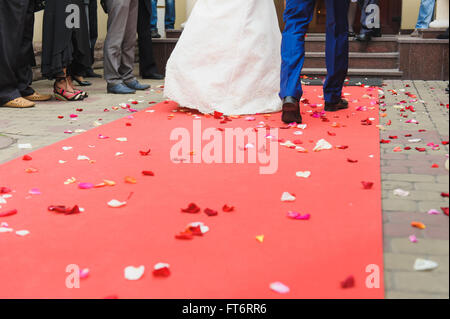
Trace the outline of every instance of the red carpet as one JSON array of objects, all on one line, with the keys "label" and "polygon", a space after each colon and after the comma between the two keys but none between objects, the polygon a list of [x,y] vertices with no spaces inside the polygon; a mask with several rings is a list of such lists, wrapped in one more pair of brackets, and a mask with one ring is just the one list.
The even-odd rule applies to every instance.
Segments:
[{"label": "red carpet", "polygon": [[[0,218],[1,223],[15,232],[0,232],[0,298],[104,298],[110,296],[121,298],[384,298],[383,276],[381,197],[378,116],[378,105],[364,95],[377,96],[377,90],[353,87],[345,89],[352,104],[348,111],[327,114],[328,122],[307,112],[322,109],[304,107],[304,121],[308,126],[301,135],[294,135],[298,128],[280,129],[278,137],[289,141],[301,140],[307,154],[280,145],[278,171],[272,175],[259,175],[260,164],[179,164],[171,162],[170,149],[176,142],[169,139],[172,129],[185,127],[192,132],[193,116],[178,112],[170,119],[175,103],[159,104],[149,108],[155,113],[143,112],[135,113],[133,119],[125,118],[29,154],[33,160],[27,161],[20,158],[0,166],[0,186],[12,189],[12,198],[6,198],[7,204],[1,204],[0,214],[17,208],[17,214]],[[223,124],[218,119],[201,117],[202,128],[256,127],[261,120],[275,128],[284,127],[277,113],[267,118],[257,115],[255,121],[249,121],[242,117]],[[90,270],[89,276],[81,280],[80,289],[66,289],[66,268],[71,263]],[[211,229],[203,237],[196,236],[191,240],[176,239],[175,235],[184,230],[188,223],[202,221]],[[366,288],[366,267],[371,264],[379,265],[380,288]],[[124,279],[124,268],[145,265],[145,274],[138,282]],[[50,205],[80,206],[86,210],[78,214],[66,215],[48,211]],[[171,276],[164,278],[152,276],[153,266],[159,262],[170,263]],[[306,87],[305,97],[312,103],[323,103],[319,97],[323,91],[318,87]],[[78,188],[78,182],[97,184],[105,180],[116,181],[115,186],[82,190]],[[314,144],[322,138],[333,145],[333,149],[313,153]],[[271,290],[269,284],[280,281],[291,289],[288,294],[280,294]],[[296,220],[286,217],[289,210],[311,215],[310,220]],[[181,213],[192,201],[203,209],[199,214]],[[296,195],[294,203],[280,201],[283,191]],[[126,206],[119,208],[108,207],[107,203],[113,199],[127,202]],[[349,277],[354,277],[354,285],[344,289],[340,284]],[[297,171],[311,171],[310,178],[296,177]],[[202,211],[206,208],[217,210],[218,216],[208,216]],[[236,207],[233,212],[223,212],[222,207],[226,204]],[[14,234],[18,230],[27,230],[31,233],[24,237]],[[372,189],[363,189],[362,181],[374,183]],[[124,183],[126,176],[136,178],[136,184]],[[76,177],[77,183],[65,185],[65,180]],[[84,155],[95,161],[77,160],[78,155]],[[143,170],[153,171],[156,176],[143,176]],[[40,195],[28,194],[32,188],[38,188]],[[149,156],[141,156],[140,151],[152,150]],[[372,117],[377,119],[370,125],[363,121]],[[26,168],[36,168],[37,172],[27,173]],[[359,106],[367,106],[367,110],[355,111]],[[116,141],[121,137],[127,137],[127,142]],[[263,243],[255,238],[264,234]],[[100,140],[99,134],[110,138]],[[74,149],[64,151],[64,145]],[[335,146],[349,146],[342,150]]]}]

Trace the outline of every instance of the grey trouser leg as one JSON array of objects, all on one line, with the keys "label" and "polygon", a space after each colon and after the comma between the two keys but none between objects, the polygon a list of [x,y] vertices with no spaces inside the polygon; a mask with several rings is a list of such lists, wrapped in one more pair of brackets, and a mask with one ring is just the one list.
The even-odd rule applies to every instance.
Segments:
[{"label": "grey trouser leg", "polygon": [[128,82],[135,79],[133,73],[135,57],[136,38],[137,28],[138,4],[138,0],[106,0],[106,4],[108,12],[108,30],[104,46],[104,72],[106,81],[110,85],[116,85],[124,82]]}]

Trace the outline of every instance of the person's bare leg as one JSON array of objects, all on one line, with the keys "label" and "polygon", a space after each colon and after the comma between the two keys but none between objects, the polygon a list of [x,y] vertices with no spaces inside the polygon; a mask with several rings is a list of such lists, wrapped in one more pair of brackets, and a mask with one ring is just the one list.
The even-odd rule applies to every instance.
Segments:
[{"label": "person's bare leg", "polygon": [[74,89],[70,84],[67,77],[67,69],[65,68],[63,69],[64,77],[60,77],[55,80],[55,84],[54,84],[56,88],[62,89],[70,93],[74,93]]}]

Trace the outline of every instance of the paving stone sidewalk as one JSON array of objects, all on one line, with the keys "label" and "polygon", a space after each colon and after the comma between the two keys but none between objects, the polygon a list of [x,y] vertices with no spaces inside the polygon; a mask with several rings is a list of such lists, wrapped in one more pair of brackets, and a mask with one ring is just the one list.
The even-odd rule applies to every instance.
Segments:
[{"label": "paving stone sidewalk", "polygon": [[[427,215],[428,210],[448,206],[448,198],[443,198],[440,193],[449,191],[448,171],[444,168],[449,146],[442,145],[442,141],[448,141],[449,120],[448,115],[448,95],[443,91],[449,82],[403,81],[386,81],[383,89],[385,93],[386,116],[381,118],[382,124],[391,119],[392,125],[384,125],[385,131],[381,131],[381,139],[390,140],[390,136],[399,136],[388,144],[381,144],[381,156],[383,199],[384,245],[386,298],[449,298],[449,224],[448,217],[444,215]],[[95,84],[87,89],[91,97],[83,102],[64,103],[55,101],[38,104],[37,108],[19,110],[0,108],[0,164],[29,152],[29,149],[19,150],[18,144],[31,143],[33,151],[79,133],[67,134],[64,131],[88,130],[94,128],[96,121],[105,124],[131,114],[122,108],[115,110],[111,107],[134,100],[159,101],[164,100],[162,90],[157,87],[163,85],[163,81],[142,81],[152,85],[153,89],[133,95],[121,96],[106,94],[106,83],[101,79],[90,79]],[[412,267],[416,258],[430,259],[439,263],[439,268],[429,272],[415,272]],[[47,93],[51,91],[52,83],[48,81],[37,81],[33,87],[40,92]],[[396,106],[402,101],[408,101],[403,106],[413,105],[416,112],[401,112]],[[393,193],[394,189],[401,189],[411,192],[407,198],[396,197]],[[424,230],[415,229],[410,226],[412,221],[422,222],[428,227]],[[393,152],[394,147],[409,147],[413,148],[409,151]],[[132,107],[139,110],[146,108],[150,105],[146,102]],[[418,243],[411,243],[407,237],[414,234],[418,237]],[[417,96],[417,102],[408,102],[415,99],[407,96],[406,91]],[[404,122],[409,119],[416,119],[420,124],[408,124]],[[431,150],[430,143],[440,144],[439,150]],[[427,152],[418,152],[414,147],[425,147]],[[408,140],[421,138],[420,143],[412,143]],[[80,115],[77,119],[71,119],[70,114]],[[401,113],[407,114],[409,118],[400,118]],[[430,168],[434,164],[438,164],[440,168]],[[389,90],[395,90],[397,95],[392,94]],[[419,128],[427,131],[419,133]],[[103,112],[106,107],[110,112]],[[410,133],[412,137],[404,137]],[[82,113],[76,109],[83,109]],[[64,116],[63,120],[57,117]]]},{"label": "paving stone sidewalk", "polygon": [[[141,80],[141,83],[151,84],[152,88],[146,91],[139,91],[135,94],[127,95],[106,94],[106,82],[102,79],[86,79],[94,83],[90,86],[82,89],[89,93],[89,98],[80,102],[61,102],[53,100],[45,103],[38,103],[36,107],[28,109],[0,108],[0,164],[30,152],[77,134],[76,130],[88,130],[96,127],[95,122],[105,124],[132,114],[126,110],[121,108],[115,110],[119,104],[124,103],[130,104],[130,100],[147,101],[132,106],[133,109],[141,110],[149,107],[148,101],[160,102],[164,100],[162,88],[157,88],[163,85],[164,81]],[[33,87],[36,91],[44,93],[52,93],[53,82],[44,80],[33,83]],[[31,144],[33,149],[19,149],[18,144]],[[79,116],[76,118],[70,118],[71,113]],[[63,133],[71,130],[73,134]],[[58,116],[65,116],[60,120]],[[110,110],[105,113],[105,109]]]},{"label": "paving stone sidewalk", "polygon": [[[380,110],[381,114],[385,113],[387,117],[381,117],[381,123],[387,124],[390,119],[392,125],[384,125],[385,130],[381,132],[381,139],[392,141],[381,145],[381,157],[383,201],[383,218],[386,298],[449,298],[449,219],[443,214],[430,216],[427,212],[432,208],[441,211],[440,207],[449,207],[448,199],[440,195],[449,192],[448,170],[444,167],[449,149],[443,142],[448,141],[449,119],[449,112],[448,108],[449,98],[445,92],[448,82],[423,81],[386,81],[384,86],[386,111]],[[438,262],[439,267],[433,271],[419,272],[412,270],[417,257]],[[410,192],[409,196],[401,197],[394,195],[396,188]],[[422,230],[410,226],[413,221],[421,222],[426,225],[426,229]],[[410,242],[409,235],[415,235],[418,239],[417,243]],[[433,150],[429,143],[439,144],[439,149]],[[412,119],[417,120],[418,124],[405,122]],[[415,113],[405,108],[413,105]],[[402,152],[394,152],[395,147],[400,147]],[[419,152],[416,148],[425,148],[426,152]],[[436,163],[439,167],[431,168]],[[404,149],[410,146],[410,150]]]}]

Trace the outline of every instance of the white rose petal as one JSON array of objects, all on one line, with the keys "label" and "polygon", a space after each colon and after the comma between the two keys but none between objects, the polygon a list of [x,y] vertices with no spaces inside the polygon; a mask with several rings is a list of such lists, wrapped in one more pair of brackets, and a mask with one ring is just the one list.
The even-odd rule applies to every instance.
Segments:
[{"label": "white rose petal", "polygon": [[419,271],[423,271],[436,269],[439,265],[435,262],[431,260],[427,260],[419,258],[417,259],[416,260],[414,266],[414,270]]},{"label": "white rose petal", "polygon": [[108,205],[109,206],[114,208],[118,208],[126,205],[128,203],[126,202],[121,202],[117,200],[114,199],[112,200],[107,203]]},{"label": "white rose petal", "polygon": [[296,197],[287,192],[285,192],[282,194],[281,201],[285,202],[288,201],[295,201],[296,199]]},{"label": "white rose petal", "polygon": [[145,267],[143,266],[141,266],[137,267],[129,266],[125,268],[124,273],[125,279],[135,281],[135,280],[139,280],[143,275],[145,271]]},{"label": "white rose petal", "polygon": [[308,178],[311,176],[311,172],[309,171],[300,171],[296,172],[296,175],[297,177]]},{"label": "white rose petal", "polygon": [[270,284],[270,289],[276,292],[281,294],[285,294],[290,292],[290,288],[284,284],[280,282],[274,282]]},{"label": "white rose petal", "polygon": [[19,230],[21,231],[16,231],[16,233],[18,236],[22,236],[23,237],[28,235],[29,234],[31,233],[27,230]]}]

